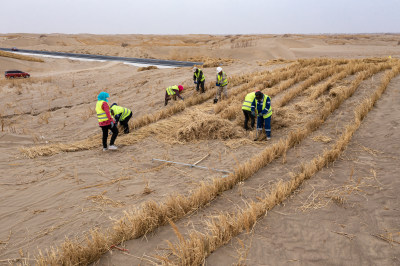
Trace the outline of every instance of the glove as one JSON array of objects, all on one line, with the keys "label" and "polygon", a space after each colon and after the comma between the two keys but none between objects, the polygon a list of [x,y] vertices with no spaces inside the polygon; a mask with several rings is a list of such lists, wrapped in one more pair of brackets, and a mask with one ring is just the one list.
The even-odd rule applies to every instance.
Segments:
[{"label": "glove", "polygon": [[253,111],[251,112],[252,116],[255,116],[255,111]]},{"label": "glove", "polygon": [[197,81],[194,81],[194,84],[197,84]]},{"label": "glove", "polygon": [[219,83],[215,83],[217,84],[215,85],[219,87],[220,86]]},{"label": "glove", "polygon": [[115,127],[114,126],[114,123],[115,122],[111,121],[111,128]]},{"label": "glove", "polygon": [[182,97],[181,99],[183,102],[184,98],[184,97]]},{"label": "glove", "polygon": [[262,117],[263,115],[264,114],[260,113],[259,112],[258,117]]}]

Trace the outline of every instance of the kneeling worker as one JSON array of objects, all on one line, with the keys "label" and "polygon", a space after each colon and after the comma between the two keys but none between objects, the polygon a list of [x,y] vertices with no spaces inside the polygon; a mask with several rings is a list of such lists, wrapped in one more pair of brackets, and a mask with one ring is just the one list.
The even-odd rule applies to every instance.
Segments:
[{"label": "kneeling worker", "polygon": [[175,86],[171,86],[166,89],[165,98],[165,106],[167,105],[169,100],[172,98],[174,98],[175,101],[177,95],[181,100],[185,100],[184,99],[180,94],[180,92],[184,89],[182,85],[176,86],[178,85],[173,85]]},{"label": "kneeling worker", "polygon": [[249,93],[245,96],[245,98],[242,106],[242,110],[244,114],[245,118],[244,122],[244,126],[245,130],[249,130],[248,124],[249,118],[251,121],[251,131],[254,127],[255,123],[255,117],[252,113],[252,107],[254,107],[253,104],[254,104],[255,94],[257,91]]},{"label": "kneeling worker", "polygon": [[[98,119],[99,125],[102,129],[102,133],[103,133],[102,137],[103,151],[107,151],[108,149],[112,150],[116,150],[117,148],[114,144],[118,134],[118,130],[116,126],[115,127],[115,122],[113,118],[112,118],[109,110],[108,101],[109,94],[105,92],[100,92],[98,96],[98,100],[96,104],[96,111]],[[110,145],[107,149],[107,145],[108,131],[110,128],[112,132],[112,134],[110,142]]]},{"label": "kneeling worker", "polygon": [[268,141],[271,137],[271,118],[272,112],[271,103],[271,99],[268,95],[264,95],[262,92],[258,91],[256,92],[255,93],[255,98],[252,105],[255,105],[251,108],[252,110],[252,114],[255,116],[257,113],[257,132],[258,137],[256,140],[258,139],[261,134],[258,134],[259,133],[261,133],[264,124],[266,135]]},{"label": "kneeling worker", "polygon": [[129,133],[129,128],[128,123],[130,119],[132,116],[132,111],[129,109],[119,106],[115,103],[113,103],[110,108],[111,109],[111,113],[114,117],[116,126],[117,125],[119,121],[120,123],[124,128],[124,133],[127,134]]}]

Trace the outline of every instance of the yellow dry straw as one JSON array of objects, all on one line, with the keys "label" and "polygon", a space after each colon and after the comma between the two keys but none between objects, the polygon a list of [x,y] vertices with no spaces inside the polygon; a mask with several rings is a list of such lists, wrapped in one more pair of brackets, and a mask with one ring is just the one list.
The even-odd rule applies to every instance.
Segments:
[{"label": "yellow dry straw", "polygon": [[371,96],[356,107],[354,121],[348,124],[344,132],[330,150],[325,151],[321,156],[318,156],[302,167],[302,171],[293,176],[290,180],[286,182],[280,181],[275,184],[269,194],[260,202],[251,202],[247,208],[235,214],[222,214],[215,218],[211,218],[207,225],[208,234],[203,234],[199,232],[192,232],[186,241],[178,231],[175,225],[171,222],[175,232],[178,232],[179,243],[174,245],[168,241],[168,243],[175,257],[173,261],[164,256],[161,261],[168,264],[185,265],[198,265],[203,264],[206,257],[221,246],[229,242],[232,238],[240,233],[244,230],[250,231],[258,219],[266,215],[266,213],[289,197],[305,180],[310,178],[327,165],[335,161],[344,150],[350,141],[353,135],[360,126],[362,121],[386,89],[391,79],[399,74],[400,70],[400,66],[397,66],[385,75],[380,86]]},{"label": "yellow dry straw", "polygon": [[[183,111],[188,107],[200,104],[214,97],[217,89],[209,89],[206,93],[190,97],[184,102],[179,102],[169,107],[163,109],[156,113],[143,116],[129,123],[131,128],[137,129],[166,118]],[[98,146],[100,142],[100,135],[97,135],[90,138],[72,143],[64,144],[60,143],[54,144],[20,148],[20,151],[30,158],[34,158],[40,156],[50,156],[62,152],[71,152],[90,149]],[[247,82],[255,73],[247,74],[230,78],[230,83],[234,86]],[[119,139],[119,143],[128,143],[128,141],[124,141],[124,138],[129,138],[130,135]],[[134,143],[137,141],[135,137]]]},{"label": "yellow dry straw", "polygon": [[[272,104],[275,110],[285,104],[299,93],[309,86],[330,75],[336,71],[336,68],[332,66],[325,66],[317,71],[314,69],[304,69],[299,72],[295,74],[295,77],[285,81],[276,86],[269,88],[267,94],[271,97],[288,88],[298,82],[305,80],[303,83],[293,90],[287,92],[284,96],[280,102]],[[229,105],[221,116],[222,117],[228,119],[234,119],[241,111],[241,102],[245,96],[249,92],[245,92],[235,97],[235,101]],[[262,91],[263,87],[256,88]]]},{"label": "yellow dry straw", "polygon": [[[294,64],[286,68],[285,71],[275,71],[269,75],[264,75],[257,79],[257,81],[245,87],[240,94],[238,93],[228,99],[228,101],[223,101],[214,108],[215,113],[219,113],[223,110],[225,111],[230,108],[234,108],[232,102],[236,101],[241,103],[246,95],[248,93],[255,90],[262,90],[265,88],[278,84],[269,90],[268,95],[273,96],[295,84],[308,78],[309,76],[319,72],[328,70],[328,69],[349,63],[352,61],[346,60],[308,59],[300,64]],[[327,65],[330,61],[331,65]],[[227,115],[231,112],[227,111]],[[317,70],[314,65],[318,68]],[[277,84],[282,81],[284,82]]]},{"label": "yellow dry straw", "polygon": [[44,62],[43,60],[38,58],[24,55],[17,54],[9,52],[4,51],[0,51],[0,56],[2,57],[6,57],[13,58],[21,60],[37,62]]},{"label": "yellow dry straw", "polygon": [[228,107],[232,105],[232,102],[238,99],[242,100],[248,92],[267,87],[273,86],[283,80],[285,80],[292,76],[296,76],[297,72],[303,73],[309,69],[306,67],[302,68],[300,64],[293,64],[283,69],[278,71],[276,70],[272,72],[268,72],[258,76],[246,84],[241,87],[236,89],[230,93],[232,95],[228,99],[223,101],[219,103],[215,106],[214,111],[217,114],[224,110]]},{"label": "yellow dry straw", "polygon": [[[321,95],[329,86],[331,84],[339,79],[345,78],[347,76],[366,69],[377,67],[373,65],[368,65],[364,63],[358,64],[353,63],[361,60],[356,60],[351,62],[347,65],[337,67],[340,64],[336,64],[336,69],[333,67],[323,68],[318,74],[313,75],[296,88],[290,91],[282,97],[280,101],[277,101],[274,105],[275,112],[279,112],[279,108],[285,105],[292,99],[307,88],[320,81],[335,73],[340,72],[334,76],[326,82],[319,85],[316,90],[317,91],[316,95]],[[226,110],[221,116],[222,117],[228,119],[233,119],[238,116],[241,112],[241,108],[238,104],[234,104]],[[286,82],[277,87],[269,88],[267,94],[272,96],[282,90],[280,87],[282,85],[287,86]],[[379,71],[387,69],[392,65],[384,61],[384,63],[378,64],[382,66]],[[237,125],[242,123],[241,119],[236,122]]]},{"label": "yellow dry straw", "polygon": [[67,240],[57,249],[52,248],[45,257],[40,253],[38,259],[39,265],[58,264],[62,262],[65,264],[83,265],[94,261],[107,251],[111,245],[120,243],[127,240],[139,237],[166,223],[170,220],[177,220],[182,217],[208,203],[220,193],[233,187],[239,182],[248,178],[275,158],[284,154],[288,149],[296,144],[306,137],[308,133],[316,129],[328,116],[331,113],[338,108],[343,101],[352,95],[363,79],[370,76],[379,71],[378,66],[374,69],[360,73],[357,78],[348,89],[342,91],[338,91],[337,95],[329,102],[316,119],[310,122],[304,130],[291,132],[286,140],[281,140],[277,143],[267,148],[260,154],[235,169],[235,173],[230,175],[224,179],[214,179],[211,184],[201,183],[198,188],[191,194],[187,196],[180,195],[170,196],[165,203],[159,204],[153,201],[145,202],[141,209],[137,209],[131,212],[125,212],[125,216],[115,223],[113,229],[109,229],[102,233],[94,230],[86,239],[86,243],[76,240]]},{"label": "yellow dry straw", "polygon": [[[130,128],[136,129],[166,118],[182,111],[187,107],[202,103],[211,98],[215,95],[216,89],[212,89],[207,91],[205,94],[201,94],[193,97],[189,97],[187,101],[177,103],[154,114],[146,115],[134,120],[130,124]],[[38,156],[50,156],[62,152],[70,152],[90,149],[99,146],[99,135],[88,139],[68,144],[54,144],[38,146],[27,148],[26,147],[20,148],[20,151],[30,158],[34,158]],[[248,83],[251,78],[260,73],[244,75],[231,78],[230,82],[232,86],[246,82]],[[319,59],[308,59],[306,60],[301,60],[300,66],[306,66],[315,64],[319,66],[327,64],[333,60]],[[123,143],[129,143],[121,138],[118,140]],[[137,137],[135,139],[133,143],[137,142]],[[341,60],[335,60],[338,62],[342,62]],[[263,73],[270,73],[267,71]]]}]

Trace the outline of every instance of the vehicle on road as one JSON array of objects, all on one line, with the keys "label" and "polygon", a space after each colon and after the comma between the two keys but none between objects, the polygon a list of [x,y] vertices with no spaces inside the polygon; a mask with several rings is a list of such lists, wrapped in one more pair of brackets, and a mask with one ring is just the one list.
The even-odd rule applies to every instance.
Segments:
[{"label": "vehicle on road", "polygon": [[18,51],[18,48],[14,47],[12,47],[11,50],[14,51]]},{"label": "vehicle on road", "polygon": [[30,76],[30,74],[22,71],[16,70],[8,70],[10,71],[5,71],[5,78],[11,79],[12,78],[29,78]]}]

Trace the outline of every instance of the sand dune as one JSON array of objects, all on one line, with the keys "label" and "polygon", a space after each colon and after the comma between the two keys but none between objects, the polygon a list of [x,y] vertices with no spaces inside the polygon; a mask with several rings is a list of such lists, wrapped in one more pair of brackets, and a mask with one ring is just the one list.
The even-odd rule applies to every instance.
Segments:
[{"label": "sand dune", "polygon": [[[400,55],[400,35],[230,35],[226,36],[200,35],[170,36],[142,35],[124,35],[2,34],[0,38],[0,46],[68,52],[180,60],[206,59],[222,66],[229,78],[229,99],[214,105],[215,66],[203,68],[206,78],[206,94],[199,96],[194,87],[191,68],[140,70],[136,67],[113,62],[92,62],[45,58],[43,63],[0,57],[0,71],[19,69],[31,73],[31,79],[6,80],[1,76],[0,135],[0,264],[36,264],[38,259],[60,263],[62,256],[61,246],[66,238],[78,240],[71,250],[81,244],[92,256],[85,256],[75,250],[74,256],[82,265],[93,261],[100,265],[128,265],[160,263],[163,255],[170,263],[181,263],[166,241],[178,243],[176,228],[170,226],[166,217],[173,220],[187,242],[191,230],[213,235],[208,227],[216,216],[226,212],[232,215],[248,208],[251,201],[260,202],[279,181],[288,181],[309,162],[331,148],[348,126],[353,124],[355,108],[384,84],[383,77],[398,68]],[[399,164],[398,95],[399,77],[397,73],[388,84],[385,92],[363,121],[340,156],[307,180],[286,199],[258,219],[255,225],[227,237],[220,247],[209,247],[213,254],[194,249],[182,256],[191,262],[190,255],[197,254],[209,265],[278,265],[283,264],[310,265],[330,264],[357,265],[398,265],[400,239],[398,178]],[[133,110],[132,123],[137,127],[128,135],[120,135],[116,140],[117,151],[102,152],[99,129],[94,108],[97,96],[102,90],[110,93],[110,101]],[[240,108],[245,94],[258,88],[271,96],[274,110],[271,141],[254,142],[254,132],[243,131],[243,115]],[[151,217],[155,208],[166,210],[165,217],[141,223],[150,230],[128,227],[132,232],[128,239],[112,241],[116,220],[125,219],[126,212]],[[224,186],[232,176],[202,169],[152,161],[153,158],[181,162],[230,171],[250,171],[244,165],[257,161],[258,170],[246,177]],[[165,87],[176,84],[184,85],[184,102],[173,101],[164,107]],[[214,184],[221,185],[220,190],[202,203],[186,201],[204,186],[210,191]],[[93,229],[106,236],[100,249],[90,250],[83,239]],[[38,253],[58,246],[59,252],[53,257]],[[268,154],[270,161],[258,161],[261,153]],[[323,111],[330,109],[329,115],[317,118]],[[287,148],[274,150],[281,142]],[[171,199],[180,199],[180,205]]]}]

